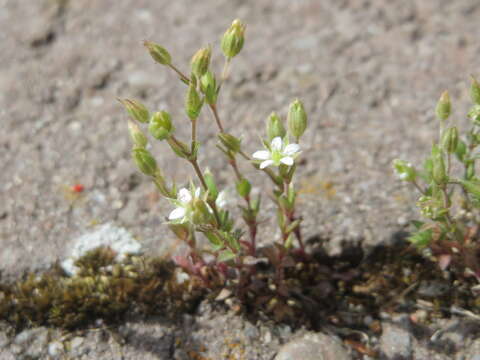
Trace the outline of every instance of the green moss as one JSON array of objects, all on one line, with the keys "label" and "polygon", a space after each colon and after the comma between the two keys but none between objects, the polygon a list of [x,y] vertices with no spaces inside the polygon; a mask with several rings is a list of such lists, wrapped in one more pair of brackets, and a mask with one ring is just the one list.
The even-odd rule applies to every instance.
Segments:
[{"label": "green moss", "polygon": [[[424,300],[432,303],[431,318],[449,316],[441,309],[448,309],[453,305],[476,313],[480,312],[480,297],[472,295],[471,289],[476,283],[473,278],[456,278],[454,274],[447,280],[436,264],[420,256],[405,244],[391,247],[380,247],[364,259],[361,249],[336,257],[331,257],[322,252],[318,254],[293,256],[293,261],[284,268],[281,282],[271,262],[259,263],[243,280],[242,286],[228,278],[221,281],[213,276],[217,272],[205,269],[204,276],[213,284],[207,293],[199,279],[178,283],[175,265],[169,260],[143,256],[130,256],[120,263],[116,262],[114,252],[106,247],[89,252],[74,264],[80,269],[74,277],[68,277],[57,264],[49,271],[40,275],[30,274],[21,280],[10,284],[0,284],[0,320],[5,320],[17,331],[33,326],[48,326],[71,330],[91,327],[99,318],[109,325],[121,322],[127,313],[150,315],[160,313],[174,317],[180,313],[192,311],[201,300],[207,298],[216,298],[222,289],[230,289],[228,298],[221,300],[232,310],[244,314],[255,322],[259,319],[271,319],[298,327],[304,326],[313,328],[329,319],[341,319],[344,314],[355,314],[354,318],[363,319],[363,315],[369,315],[376,319],[381,311],[395,311],[397,307],[416,309],[412,304],[423,297],[417,290],[419,284],[440,281],[450,287],[443,296]],[[365,325],[360,322],[347,325],[361,328]]]},{"label": "green moss", "polygon": [[67,277],[56,264],[51,271],[41,275],[29,274],[25,279],[12,284],[0,284],[0,317],[12,325],[17,331],[28,326],[52,326],[67,329],[74,329],[88,326],[98,319],[111,323],[120,321],[127,312],[151,313],[160,312],[173,314],[191,309],[201,294],[201,290],[189,291],[194,284],[187,282],[180,284],[176,282],[173,263],[160,259],[131,256],[121,263],[115,263],[115,254],[110,248],[100,248],[89,252],[75,263],[79,270],[76,276]]}]

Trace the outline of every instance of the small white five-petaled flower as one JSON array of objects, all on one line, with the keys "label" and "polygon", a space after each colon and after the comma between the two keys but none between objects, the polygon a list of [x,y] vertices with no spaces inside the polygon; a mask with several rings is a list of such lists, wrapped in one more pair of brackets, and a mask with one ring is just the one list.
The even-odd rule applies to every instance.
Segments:
[{"label": "small white five-petaled flower", "polygon": [[294,143],[290,144],[286,142],[282,141],[281,137],[275,137],[272,141],[269,150],[263,150],[257,151],[252,155],[254,159],[258,160],[262,160],[259,167],[263,169],[271,165],[278,166],[282,164],[289,166],[291,166],[294,164],[294,160],[299,154],[300,150],[300,146]]},{"label": "small white five-petaled flower", "polygon": [[[195,209],[194,204],[196,199],[199,199],[201,195],[201,188],[189,190],[185,188],[183,188],[178,191],[177,199],[171,201],[177,207],[172,211],[171,211],[168,217],[169,221],[178,224],[182,224],[188,222],[192,220]],[[225,191],[221,191],[218,195],[215,203],[218,208],[224,208],[228,203],[228,197]],[[213,213],[213,211],[207,203],[206,206],[210,212]]]},{"label": "small white five-petaled flower", "polygon": [[185,188],[183,188],[178,191],[177,199],[172,201],[177,207],[169,214],[168,219],[173,222],[178,223],[183,223],[188,222],[191,218],[194,212],[193,203],[195,199],[200,197],[201,189],[199,188],[191,191]]}]

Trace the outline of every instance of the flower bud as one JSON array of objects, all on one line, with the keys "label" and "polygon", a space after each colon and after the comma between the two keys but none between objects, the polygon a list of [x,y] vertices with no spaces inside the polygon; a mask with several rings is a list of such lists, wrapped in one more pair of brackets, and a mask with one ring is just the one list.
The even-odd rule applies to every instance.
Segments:
[{"label": "flower bud", "polygon": [[445,161],[442,153],[438,147],[434,146],[432,149],[432,177],[434,182],[438,185],[445,184],[448,179],[446,172]]},{"label": "flower bud", "polygon": [[249,181],[244,178],[241,179],[241,180],[237,182],[236,186],[237,192],[240,196],[244,198],[248,196],[249,196],[251,189],[251,185]]},{"label": "flower bud", "polygon": [[133,119],[143,123],[147,123],[149,119],[149,112],[145,106],[139,102],[134,100],[126,99],[118,99],[124,106],[127,111],[129,114]]},{"label": "flower bud", "polygon": [[199,95],[196,89],[193,85],[194,84],[190,84],[190,85],[187,92],[185,103],[186,112],[188,116],[191,120],[193,120],[197,119],[200,113],[201,109],[203,105],[203,101],[201,100]]},{"label": "flower bud", "polygon": [[159,111],[161,112],[156,112],[152,115],[149,126],[149,131],[151,135],[155,138],[159,140],[163,140],[169,137],[173,133],[174,129],[171,122],[170,114],[164,111]]},{"label": "flower bud", "polygon": [[241,50],[244,43],[244,39],[245,25],[237,19],[232,22],[232,23],[223,36],[221,43],[222,50],[226,58],[230,59],[237,55]]},{"label": "flower bud", "polygon": [[130,136],[135,146],[140,148],[144,148],[147,144],[148,141],[146,137],[140,129],[138,125],[132,121],[128,121],[128,125]]},{"label": "flower bud", "polygon": [[191,154],[190,152],[190,148],[184,143],[180,141],[175,141],[172,137],[168,137],[167,139],[168,143],[173,151],[180,157],[183,158],[189,158]]},{"label": "flower bud", "polygon": [[135,147],[132,151],[132,156],[139,169],[145,174],[151,176],[155,175],[158,170],[157,165],[155,160],[152,156],[149,151],[144,148]]},{"label": "flower bud", "polygon": [[474,103],[478,105],[480,105],[480,85],[474,77],[472,77],[472,82],[470,92],[471,98]]},{"label": "flower bud", "polygon": [[191,71],[196,77],[201,78],[207,71],[210,63],[211,53],[211,46],[206,47],[202,48],[196,52],[192,58],[191,63]]},{"label": "flower bud", "polygon": [[206,102],[211,105],[215,104],[217,100],[217,89],[216,80],[214,75],[211,71],[207,71],[201,78],[200,81],[200,85],[201,89],[205,96]]},{"label": "flower bud", "polygon": [[170,65],[171,63],[171,56],[167,50],[161,46],[153,42],[147,41],[145,41],[144,44],[147,48],[150,54],[155,61],[163,65]]},{"label": "flower bud", "polygon": [[241,148],[241,140],[230,134],[226,133],[220,133],[219,132],[218,137],[222,144],[229,150],[235,153],[239,152]]},{"label": "flower bud", "polygon": [[447,91],[444,91],[441,96],[436,106],[436,114],[438,118],[442,120],[446,120],[450,115],[451,111],[451,104],[449,95]]},{"label": "flower bud", "polygon": [[282,122],[278,115],[274,112],[272,112],[267,120],[267,124],[266,129],[268,140],[271,142],[275,137],[279,137],[283,139],[286,134],[286,131]]},{"label": "flower bud", "polygon": [[450,127],[445,131],[443,136],[442,139],[442,147],[446,152],[451,153],[455,152],[457,148],[458,142],[458,131],[456,127]]},{"label": "flower bud", "polygon": [[415,181],[416,177],[416,172],[413,166],[409,163],[403,160],[402,160],[397,159],[393,161],[393,166],[396,173],[398,177],[402,180],[409,182]]},{"label": "flower bud", "polygon": [[305,130],[307,126],[307,115],[305,111],[302,103],[298,99],[293,102],[290,105],[287,120],[289,130],[290,134],[296,138],[297,140],[301,137]]}]

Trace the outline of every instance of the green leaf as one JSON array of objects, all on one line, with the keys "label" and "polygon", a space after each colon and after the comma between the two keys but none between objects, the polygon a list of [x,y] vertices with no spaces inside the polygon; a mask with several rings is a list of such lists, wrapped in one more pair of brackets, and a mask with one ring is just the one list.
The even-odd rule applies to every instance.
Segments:
[{"label": "green leaf", "polygon": [[286,230],[286,233],[289,234],[295,230],[300,224],[301,223],[301,219],[298,219],[289,224],[289,225]]},{"label": "green leaf", "polygon": [[418,230],[420,230],[425,223],[421,221],[414,220],[410,222],[412,223],[412,225]]},{"label": "green leaf", "polygon": [[226,262],[231,260],[235,258],[236,257],[234,253],[230,250],[228,249],[220,252],[217,258],[217,261],[220,262]]},{"label": "green leaf", "polygon": [[432,229],[430,229],[423,231],[419,231],[411,235],[408,239],[408,241],[418,248],[424,248],[428,246],[432,240],[433,233]]},{"label": "green leaf", "polygon": [[245,197],[249,196],[251,189],[251,185],[249,181],[247,179],[243,178],[241,180],[237,182],[236,187],[237,192],[240,196],[245,198]]}]

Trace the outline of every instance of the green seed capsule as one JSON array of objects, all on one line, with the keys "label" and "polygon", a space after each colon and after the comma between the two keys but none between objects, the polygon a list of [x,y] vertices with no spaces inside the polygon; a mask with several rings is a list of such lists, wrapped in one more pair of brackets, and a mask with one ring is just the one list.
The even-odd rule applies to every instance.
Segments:
[{"label": "green seed capsule", "polygon": [[144,45],[148,50],[153,59],[157,62],[163,65],[170,65],[171,63],[171,56],[167,50],[161,46],[153,42],[148,41],[144,41]]},{"label": "green seed capsule", "polygon": [[197,119],[200,113],[201,109],[203,105],[203,101],[201,100],[199,95],[196,89],[193,85],[194,84],[190,84],[187,93],[185,102],[185,106],[186,112],[190,119],[193,120]]},{"label": "green seed capsule", "polygon": [[152,156],[149,151],[143,148],[135,147],[132,151],[132,156],[139,169],[145,174],[151,176],[155,175],[158,170],[157,165],[155,160]]},{"label": "green seed capsule", "polygon": [[132,141],[136,147],[144,148],[147,145],[148,141],[146,137],[140,129],[138,125],[132,121],[129,121],[128,124],[129,131]]},{"label": "green seed capsule", "polygon": [[211,55],[211,46],[206,47],[202,48],[196,52],[192,58],[191,63],[191,70],[194,75],[200,78],[207,72],[209,67]]},{"label": "green seed capsule", "polygon": [[149,120],[149,113],[147,109],[144,105],[139,102],[135,100],[125,99],[119,99],[119,100],[124,106],[127,111],[132,118],[137,121],[143,123],[147,123]]},{"label": "green seed capsule", "polygon": [[442,147],[446,152],[451,153],[455,152],[457,148],[458,142],[458,131],[456,127],[450,127],[445,131],[443,136],[442,139]]},{"label": "green seed capsule", "polygon": [[290,104],[287,121],[290,134],[297,139],[301,137],[306,129],[307,125],[307,115],[304,109],[303,103],[298,100],[296,100]]},{"label": "green seed capsule", "polygon": [[150,121],[149,127],[149,131],[152,136],[158,140],[162,140],[166,139],[173,133],[174,129],[171,122],[171,118],[168,112],[163,111],[158,112],[154,113]]},{"label": "green seed capsule", "polygon": [[284,126],[281,120],[278,115],[274,112],[272,112],[267,120],[267,124],[266,129],[268,140],[271,142],[273,138],[278,137],[282,138],[283,139],[286,134],[286,131]]},{"label": "green seed capsule", "polygon": [[224,54],[227,59],[231,59],[239,53],[243,47],[244,41],[244,35],[246,26],[239,20],[237,19],[232,22],[232,23],[223,36],[221,43],[222,50]]},{"label": "green seed capsule", "polygon": [[447,91],[444,91],[441,96],[437,104],[436,109],[436,113],[437,117],[441,120],[445,120],[450,116],[451,110],[451,104],[449,95]]}]

